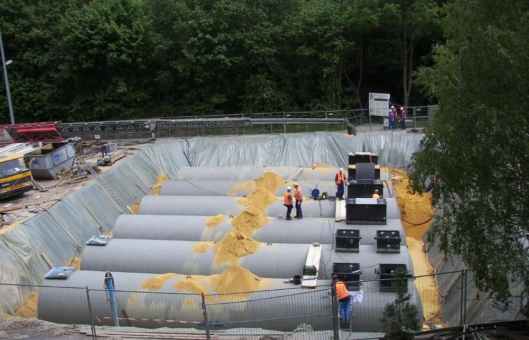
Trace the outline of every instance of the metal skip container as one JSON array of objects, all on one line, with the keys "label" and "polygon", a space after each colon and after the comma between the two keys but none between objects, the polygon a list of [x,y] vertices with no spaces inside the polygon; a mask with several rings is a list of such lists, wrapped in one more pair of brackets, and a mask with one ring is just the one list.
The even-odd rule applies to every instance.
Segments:
[{"label": "metal skip container", "polygon": [[29,165],[32,174],[35,179],[48,180],[52,180],[56,179],[58,173],[63,169],[68,169],[72,167],[74,162],[74,158],[76,153],[74,146],[70,143],[65,144],[63,143],[50,143],[40,148],[25,155]]}]

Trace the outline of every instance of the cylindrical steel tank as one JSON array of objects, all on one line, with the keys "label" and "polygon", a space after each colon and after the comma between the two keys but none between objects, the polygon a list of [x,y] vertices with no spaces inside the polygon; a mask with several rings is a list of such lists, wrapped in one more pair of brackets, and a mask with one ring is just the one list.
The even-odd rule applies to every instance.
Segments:
[{"label": "cylindrical steel tank", "polygon": [[[181,196],[157,196],[149,195],[142,198],[139,209],[139,214],[154,215],[180,215],[213,216],[219,214],[224,214],[230,216],[234,216],[245,210],[247,207],[237,203],[242,198],[225,196],[195,196],[191,197]],[[329,200],[317,200],[305,199],[302,204],[303,214],[303,218],[335,218],[335,201]],[[277,197],[277,202],[272,204],[266,208],[265,214],[272,217],[285,216],[286,209],[283,205],[282,198]],[[386,198],[387,206],[387,219],[396,219],[400,218],[400,211],[395,198]]]},{"label": "cylindrical steel tank", "polygon": [[[219,274],[228,267],[228,263],[213,264],[217,257],[210,246],[203,252],[192,251],[197,247],[197,242],[183,241],[141,240],[131,239],[113,239],[105,246],[85,246],[81,262],[81,270],[98,271],[112,270],[110,271],[145,273],[176,273],[190,275],[204,275]],[[261,277],[274,278],[286,278],[301,274],[305,265],[309,248],[308,244],[266,244],[262,243],[256,252],[239,258],[236,264]],[[340,263],[360,263],[360,268],[370,268],[361,276],[365,280],[377,279],[373,269],[381,263],[394,264],[404,264],[409,268],[413,268],[407,247],[400,247],[400,254],[382,254],[376,253],[376,245],[360,246],[360,253],[335,253],[332,245],[322,245],[322,257],[319,278],[331,278],[333,262]]]},{"label": "cylindrical steel tank", "polygon": [[[261,168],[245,167],[184,167],[179,169],[177,179],[194,180],[226,180],[247,181],[256,180],[267,172],[272,172],[276,174],[284,180],[313,181],[334,181],[334,177],[339,168],[338,167],[318,166],[314,169],[310,168],[292,167],[265,167]],[[386,171],[381,171],[381,180],[387,180],[391,181],[391,175]]]},{"label": "cylindrical steel tank", "polygon": [[[310,324],[315,331],[332,330],[332,319],[321,314],[331,314],[331,298],[327,295],[330,280],[319,280],[316,289],[308,289],[286,283],[282,280],[264,279],[265,287],[251,294],[247,299],[237,303],[216,303],[217,298],[207,277],[195,277],[205,290],[212,293],[213,299],[205,302],[208,320],[217,330],[239,328],[260,328],[279,331],[292,332],[301,323]],[[186,276],[178,275],[167,280],[160,289],[152,291],[138,290],[145,281],[154,276],[150,274],[113,272],[117,299],[120,304],[117,317],[135,318],[134,326],[145,328],[193,328],[204,329],[200,294],[174,290],[175,285],[184,280]],[[107,292],[102,290],[105,272],[85,271],[76,271],[66,280],[45,279],[38,298],[38,317],[42,320],[63,324],[90,324],[87,293],[87,287],[93,317],[103,325],[113,326],[113,321],[106,318],[112,316]],[[380,292],[378,282],[364,282],[361,286],[363,301],[353,300],[352,308],[355,315],[350,321],[354,332],[380,332],[381,325],[379,320],[386,305],[395,301],[396,293]],[[411,302],[417,305],[421,316],[422,307],[419,295],[414,283],[411,279],[408,283],[408,291],[411,295]],[[155,320],[181,320],[181,322],[164,322]],[[128,321],[120,320],[120,326],[126,326]]]},{"label": "cylindrical steel tank", "polygon": [[[239,197],[219,196],[195,196],[191,197],[181,196],[153,196],[149,195],[142,198],[139,209],[139,214],[158,215],[184,215],[213,216],[218,214],[222,214],[234,216],[248,208],[238,203]],[[304,218],[320,217],[329,218],[334,218],[335,212],[334,202],[327,200],[318,201],[306,199],[302,203],[303,215]],[[277,198],[276,203],[269,205],[264,213],[272,217],[285,216],[286,212],[282,198]]]},{"label": "cylindrical steel tank", "polygon": [[[332,317],[322,318],[319,313],[322,302],[330,302],[328,295],[329,281],[321,281],[315,289],[307,289],[276,279],[263,279],[257,291],[248,294],[247,299],[236,299],[230,303],[229,294],[221,297],[215,291],[208,277],[194,276],[188,282],[201,288],[206,296],[206,309],[210,327],[218,330],[244,327],[248,328],[257,327],[281,331],[292,331],[301,323],[310,323],[314,330],[326,330],[332,328]],[[162,327],[181,328],[204,328],[201,294],[194,291],[176,290],[175,285],[187,279],[185,275],[176,275],[166,280],[160,289],[152,290],[140,289],[143,283],[157,275],[138,273],[130,273],[112,272],[116,289],[116,295],[119,306],[118,311],[118,318],[134,318],[134,326],[144,328],[158,328]],[[92,321],[89,316],[87,288],[93,317],[103,325],[113,325],[113,320],[106,319],[112,315],[107,291],[103,290],[105,272],[83,271],[76,271],[66,280],[45,279],[39,293],[38,306],[38,319],[64,324],[90,324]],[[127,321],[121,319],[120,326],[127,326]],[[152,319],[167,320],[167,322],[156,321]]]},{"label": "cylindrical steel tank", "polygon": [[[190,196],[246,196],[252,193],[255,188],[253,181],[217,180],[208,180],[166,180],[161,184],[159,195]],[[325,191],[330,195],[334,196],[334,191],[336,191],[336,185],[331,181],[314,181],[310,182],[306,181],[298,181],[299,186],[303,189],[305,195],[310,196],[313,189],[317,188],[321,192]],[[292,187],[293,181],[289,181],[273,193],[277,196],[281,198],[286,191],[287,186]]]},{"label": "cylindrical steel tank", "polygon": [[[230,218],[226,217],[222,222],[213,227],[206,226],[210,217],[200,216],[150,215],[143,215],[121,214],[114,224],[113,235],[114,239],[140,239],[163,240],[202,241],[221,241],[229,231],[233,231]],[[258,242],[310,244],[316,242],[323,244],[334,244],[336,231],[340,229],[349,230],[360,230],[360,245],[371,245],[376,244],[375,236],[378,230],[398,230],[401,235],[401,245],[406,245],[403,227],[401,221],[396,219],[387,220],[387,225],[347,225],[343,222],[336,222],[332,219],[316,218],[288,221],[284,219],[271,219],[268,224],[258,229],[251,237]]]},{"label": "cylindrical steel tank", "polygon": [[[160,188],[159,195],[190,196],[246,196],[252,193],[254,187],[252,182],[244,182],[232,180],[208,180],[168,180],[163,182]],[[326,192],[331,196],[335,196],[337,188],[332,179],[324,181],[298,181],[299,186],[302,188],[306,196],[313,197],[313,189],[318,189],[318,193]],[[293,181],[290,181],[274,192],[275,196],[282,197],[286,190],[287,186],[292,186]],[[395,197],[390,184],[389,189],[385,184],[382,197]]]}]

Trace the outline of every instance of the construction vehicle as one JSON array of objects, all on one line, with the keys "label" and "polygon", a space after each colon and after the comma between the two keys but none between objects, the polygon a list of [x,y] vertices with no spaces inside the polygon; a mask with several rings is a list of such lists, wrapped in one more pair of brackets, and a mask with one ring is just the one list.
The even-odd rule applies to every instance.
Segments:
[{"label": "construction vehicle", "polygon": [[109,166],[113,165],[113,163],[120,159],[125,157],[125,153],[124,150],[118,150],[117,144],[115,143],[107,143],[101,146],[101,158],[97,160],[97,164],[103,166]]},{"label": "construction vehicle", "polygon": [[0,199],[4,199],[10,197],[20,195],[28,191],[33,190],[33,186],[31,172],[27,164],[24,154],[9,152],[2,152],[0,155]]}]

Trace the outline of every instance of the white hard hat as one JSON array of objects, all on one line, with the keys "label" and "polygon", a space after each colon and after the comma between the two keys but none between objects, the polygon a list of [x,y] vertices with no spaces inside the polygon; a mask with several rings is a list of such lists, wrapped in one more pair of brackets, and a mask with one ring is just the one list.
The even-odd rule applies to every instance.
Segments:
[{"label": "white hard hat", "polygon": [[291,189],[290,185],[289,187],[288,185],[287,190],[290,191]]},{"label": "white hard hat", "polygon": [[343,172],[345,170],[342,168],[340,168],[340,172]]},{"label": "white hard hat", "polygon": [[405,108],[402,107],[399,109],[403,110]]},{"label": "white hard hat", "polygon": [[391,106],[392,110],[394,107],[395,106]]}]

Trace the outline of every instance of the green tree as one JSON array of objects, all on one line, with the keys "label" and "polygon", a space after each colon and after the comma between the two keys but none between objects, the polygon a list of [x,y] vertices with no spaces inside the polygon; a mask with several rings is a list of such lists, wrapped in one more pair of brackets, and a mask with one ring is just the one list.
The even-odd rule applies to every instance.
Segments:
[{"label": "green tree", "polygon": [[413,340],[414,338],[413,332],[421,329],[421,323],[419,317],[419,311],[416,305],[410,303],[411,296],[407,291],[408,282],[405,276],[405,271],[401,268],[397,268],[394,273],[394,279],[392,279],[391,284],[396,290],[396,297],[394,302],[387,304],[383,311],[383,316],[379,321],[381,322],[387,339],[398,340]]},{"label": "green tree", "polygon": [[64,92],[64,98],[68,103],[69,121],[113,119],[121,119],[145,117],[144,107],[151,97],[151,82],[144,72],[151,56],[151,22],[144,12],[142,0],[95,0],[79,8],[72,6],[66,13],[59,26],[61,38],[54,52],[60,72],[60,79]]},{"label": "green tree", "polygon": [[439,26],[439,8],[436,0],[381,0],[382,7],[382,15],[381,28],[387,32],[393,53],[393,57],[398,59],[401,69],[401,75],[404,105],[409,107],[409,100],[412,89],[412,76],[415,69],[416,56],[415,55],[417,42],[421,39],[427,39],[433,35],[437,30]]},{"label": "green tree", "polygon": [[287,23],[286,38],[290,47],[289,61],[291,69],[295,71],[293,80],[297,91],[296,97],[300,103],[310,109],[333,109],[351,106],[353,104],[350,92],[343,83],[346,63],[352,52],[354,45],[354,41],[347,39],[350,23],[344,13],[345,6],[339,1],[313,0],[307,2],[303,7],[299,15],[295,16]]},{"label": "green tree", "polygon": [[458,0],[446,7],[447,18],[444,24],[447,43],[435,49],[435,66],[419,71],[419,80],[428,87],[429,93],[439,99],[440,106],[434,122],[422,141],[419,150],[413,157],[412,189],[421,192],[424,183],[436,176],[437,184],[433,191],[433,204],[439,208],[440,214],[435,220],[428,235],[429,242],[438,242],[445,255],[456,254],[473,270],[478,288],[503,301],[510,296],[509,285],[514,280],[522,280],[527,288],[529,283],[528,248],[526,234],[529,230],[529,121],[527,111],[529,104],[529,44],[526,37],[529,27],[529,2],[512,0],[503,1],[485,0],[480,1]]}]

